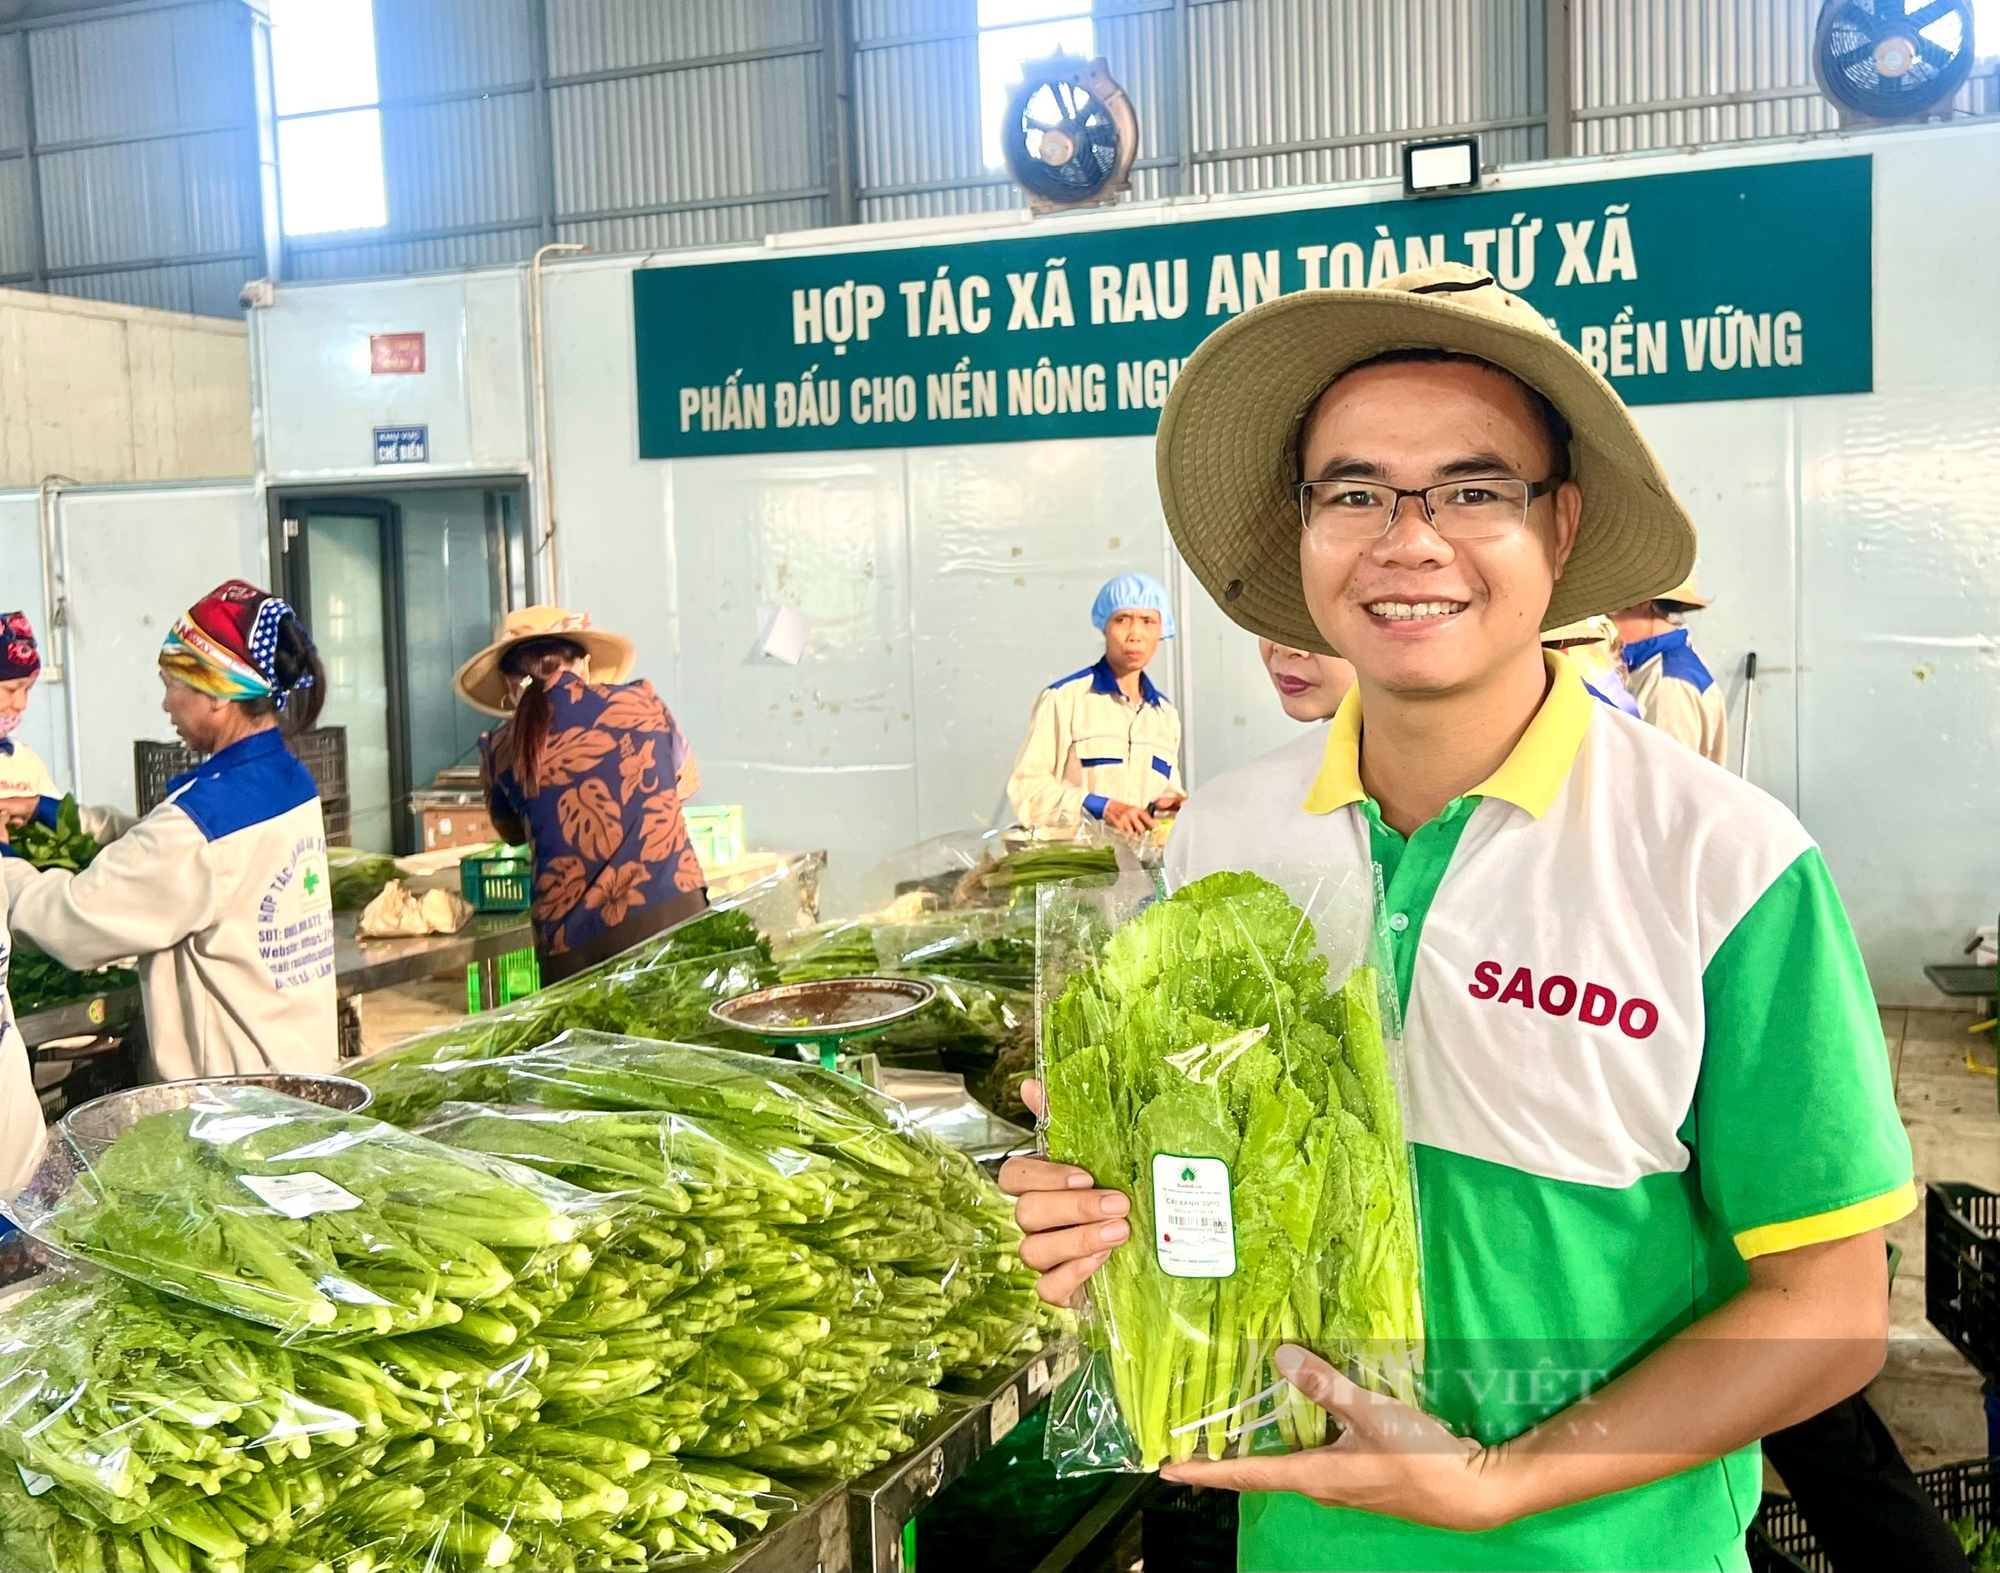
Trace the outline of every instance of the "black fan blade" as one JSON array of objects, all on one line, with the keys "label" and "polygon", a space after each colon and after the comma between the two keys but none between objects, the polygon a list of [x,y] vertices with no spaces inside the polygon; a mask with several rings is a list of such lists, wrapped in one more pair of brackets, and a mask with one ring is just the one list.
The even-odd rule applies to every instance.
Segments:
[{"label": "black fan blade", "polygon": [[1957,8],[1952,0],[1932,0],[1932,2],[1906,14],[1902,20],[1905,26],[1920,30],[1950,15],[1956,14]]},{"label": "black fan blade", "polygon": [[1915,40],[1920,57],[1932,67],[1934,72],[1941,75],[1948,69],[1957,58],[1957,52],[1932,43],[1927,39],[1919,37]]}]

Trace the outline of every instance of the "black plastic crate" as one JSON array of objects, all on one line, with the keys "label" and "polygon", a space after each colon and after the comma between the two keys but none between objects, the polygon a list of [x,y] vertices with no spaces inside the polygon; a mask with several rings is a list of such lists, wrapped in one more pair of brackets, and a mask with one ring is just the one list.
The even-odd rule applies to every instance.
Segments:
[{"label": "black plastic crate", "polygon": [[326,839],[329,846],[345,847],[351,845],[351,809],[346,797],[322,797],[322,810]]},{"label": "black plastic crate", "polygon": [[1237,1565],[1236,1552],[1239,1510],[1237,1493],[1182,1485],[1163,1486],[1145,1498],[1142,1510],[1143,1565],[1147,1573],[1233,1573]]},{"label": "black plastic crate", "polygon": [[1927,1185],[1925,1291],[1927,1319],[1990,1381],[2000,1377],[2000,1195],[1967,1183],[1938,1182]]},{"label": "black plastic crate", "polygon": [[[1754,1573],[1832,1573],[1833,1564],[1820,1549],[1795,1502],[1789,1497],[1767,1495],[1752,1530],[1748,1546]],[[1969,1518],[1981,1534],[1995,1528],[1994,1483],[1997,1460],[1990,1458],[1963,1462],[1915,1472],[1915,1476],[1948,1522]]]},{"label": "black plastic crate", "polygon": [[[321,799],[345,803],[348,797],[347,747],[344,726],[319,727],[287,738],[287,745],[312,773]],[[149,813],[167,795],[167,781],[194,768],[208,757],[178,744],[142,740],[134,742],[135,793],[139,814]]]}]

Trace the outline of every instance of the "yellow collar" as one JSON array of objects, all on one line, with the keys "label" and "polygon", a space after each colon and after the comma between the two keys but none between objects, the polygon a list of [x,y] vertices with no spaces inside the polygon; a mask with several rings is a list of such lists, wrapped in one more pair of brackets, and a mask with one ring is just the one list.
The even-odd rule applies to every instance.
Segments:
[{"label": "yellow collar", "polygon": [[[1523,736],[1501,766],[1466,795],[1498,798],[1518,806],[1537,819],[1547,812],[1569,771],[1592,718],[1593,702],[1574,664],[1560,651],[1547,650],[1543,654],[1552,680],[1548,693]],[[1358,771],[1362,727],[1359,685],[1349,689],[1330,724],[1322,765],[1301,807],[1307,813],[1324,814],[1367,799]]]}]

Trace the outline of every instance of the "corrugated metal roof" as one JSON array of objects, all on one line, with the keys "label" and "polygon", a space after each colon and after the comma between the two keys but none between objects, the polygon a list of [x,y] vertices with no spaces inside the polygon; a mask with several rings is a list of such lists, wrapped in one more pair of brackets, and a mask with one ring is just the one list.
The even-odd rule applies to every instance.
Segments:
[{"label": "corrugated metal roof", "polygon": [[[550,231],[609,250],[718,244],[828,222],[826,66],[819,48],[822,0],[538,0],[546,15],[551,146],[540,143],[533,0],[375,0],[391,227],[375,235],[289,246],[288,272],[314,278],[473,266],[522,258]],[[1096,42],[1141,119],[1135,197],[1252,190],[1396,175],[1404,138],[1478,126],[1487,162],[1519,163],[1544,155],[1544,0],[1096,0]],[[238,0],[201,1],[79,18],[0,38],[0,154],[25,144],[18,60],[33,55],[39,140],[84,145],[44,157],[49,265],[112,269],[66,283],[71,293],[145,294],[137,263],[160,258],[157,304],[222,299],[221,285],[182,258],[257,247],[254,144],[217,126],[251,124],[248,11]],[[1574,150],[1607,151],[1831,129],[1838,117],[1812,83],[1811,41],[1819,0],[1572,0]],[[853,164],[862,220],[902,219],[1018,207],[1022,194],[982,164],[976,0],[850,0]],[[0,159],[0,273],[28,269],[32,230],[25,162]],[[1987,69],[1959,97],[1965,110],[2000,111],[2000,84]]]},{"label": "corrugated metal roof", "polygon": [[238,297],[243,284],[259,270],[254,263],[246,261],[146,268],[54,279],[48,286],[52,293],[211,316],[239,318],[244,314]]},{"label": "corrugated metal roof", "polygon": [[792,192],[820,186],[824,177],[821,77],[817,57],[787,56],[606,81],[559,89],[552,95],[557,213],[567,218],[695,200]]},{"label": "corrugated metal roof", "polygon": [[548,0],[549,56],[552,75],[560,77],[812,43],[818,38],[818,15],[813,0],[678,0],[664,5],[655,0]]},{"label": "corrugated metal roof", "polygon": [[390,101],[533,81],[534,71],[532,16],[528,0],[374,0],[377,52],[377,79],[382,100]]},{"label": "corrugated metal roof", "polygon": [[[1572,0],[1573,103],[1580,120],[1573,143],[1577,152],[1594,153],[1796,134],[1837,127],[1838,111],[1818,93],[1811,53],[1820,0]],[[1622,107],[1732,98],[1746,101],[1605,115]]]},{"label": "corrugated metal roof", "polygon": [[256,225],[243,174],[256,154],[253,133],[236,130],[42,155],[40,166],[47,258],[50,269],[183,258],[251,250],[257,243]]},{"label": "corrugated metal roof", "polygon": [[980,131],[977,44],[971,37],[859,51],[854,63],[856,173],[861,194],[985,177]]},{"label": "corrugated metal roof", "polygon": [[387,276],[468,268],[517,262],[530,256],[540,237],[533,229],[462,236],[433,240],[383,243],[379,241],[333,246],[294,247],[288,250],[288,276],[302,280]]},{"label": "corrugated metal roof", "polygon": [[28,187],[29,171],[26,159],[0,161],[0,276],[27,274],[33,267],[32,209]]},{"label": "corrugated metal roof", "polygon": [[431,104],[382,112],[384,168],[389,215],[395,232],[414,233],[538,217],[535,105],[531,96],[519,94]]},{"label": "corrugated metal roof", "polygon": [[34,75],[37,142],[51,144],[148,135],[197,127],[255,123],[249,63],[250,17],[244,6],[225,0],[211,4],[121,15],[32,31],[27,35]]},{"label": "corrugated metal roof", "polygon": [[27,142],[26,98],[24,70],[27,46],[25,34],[0,40],[0,152],[24,149]]}]

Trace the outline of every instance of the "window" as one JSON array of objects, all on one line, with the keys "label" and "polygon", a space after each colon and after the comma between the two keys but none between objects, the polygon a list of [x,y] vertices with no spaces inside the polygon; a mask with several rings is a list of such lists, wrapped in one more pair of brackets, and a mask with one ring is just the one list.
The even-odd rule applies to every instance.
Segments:
[{"label": "window", "polygon": [[283,229],[288,237],[383,227],[387,219],[372,0],[270,0],[271,34]]},{"label": "window", "polygon": [[1973,40],[1976,57],[1982,59],[2000,56],[2000,0],[1973,0]]},{"label": "window", "polygon": [[1097,54],[1089,0],[978,0],[980,104],[983,158],[989,169],[1004,166],[1000,127],[1011,91],[1020,82],[1023,62],[1046,58],[1060,50],[1089,60]]}]

